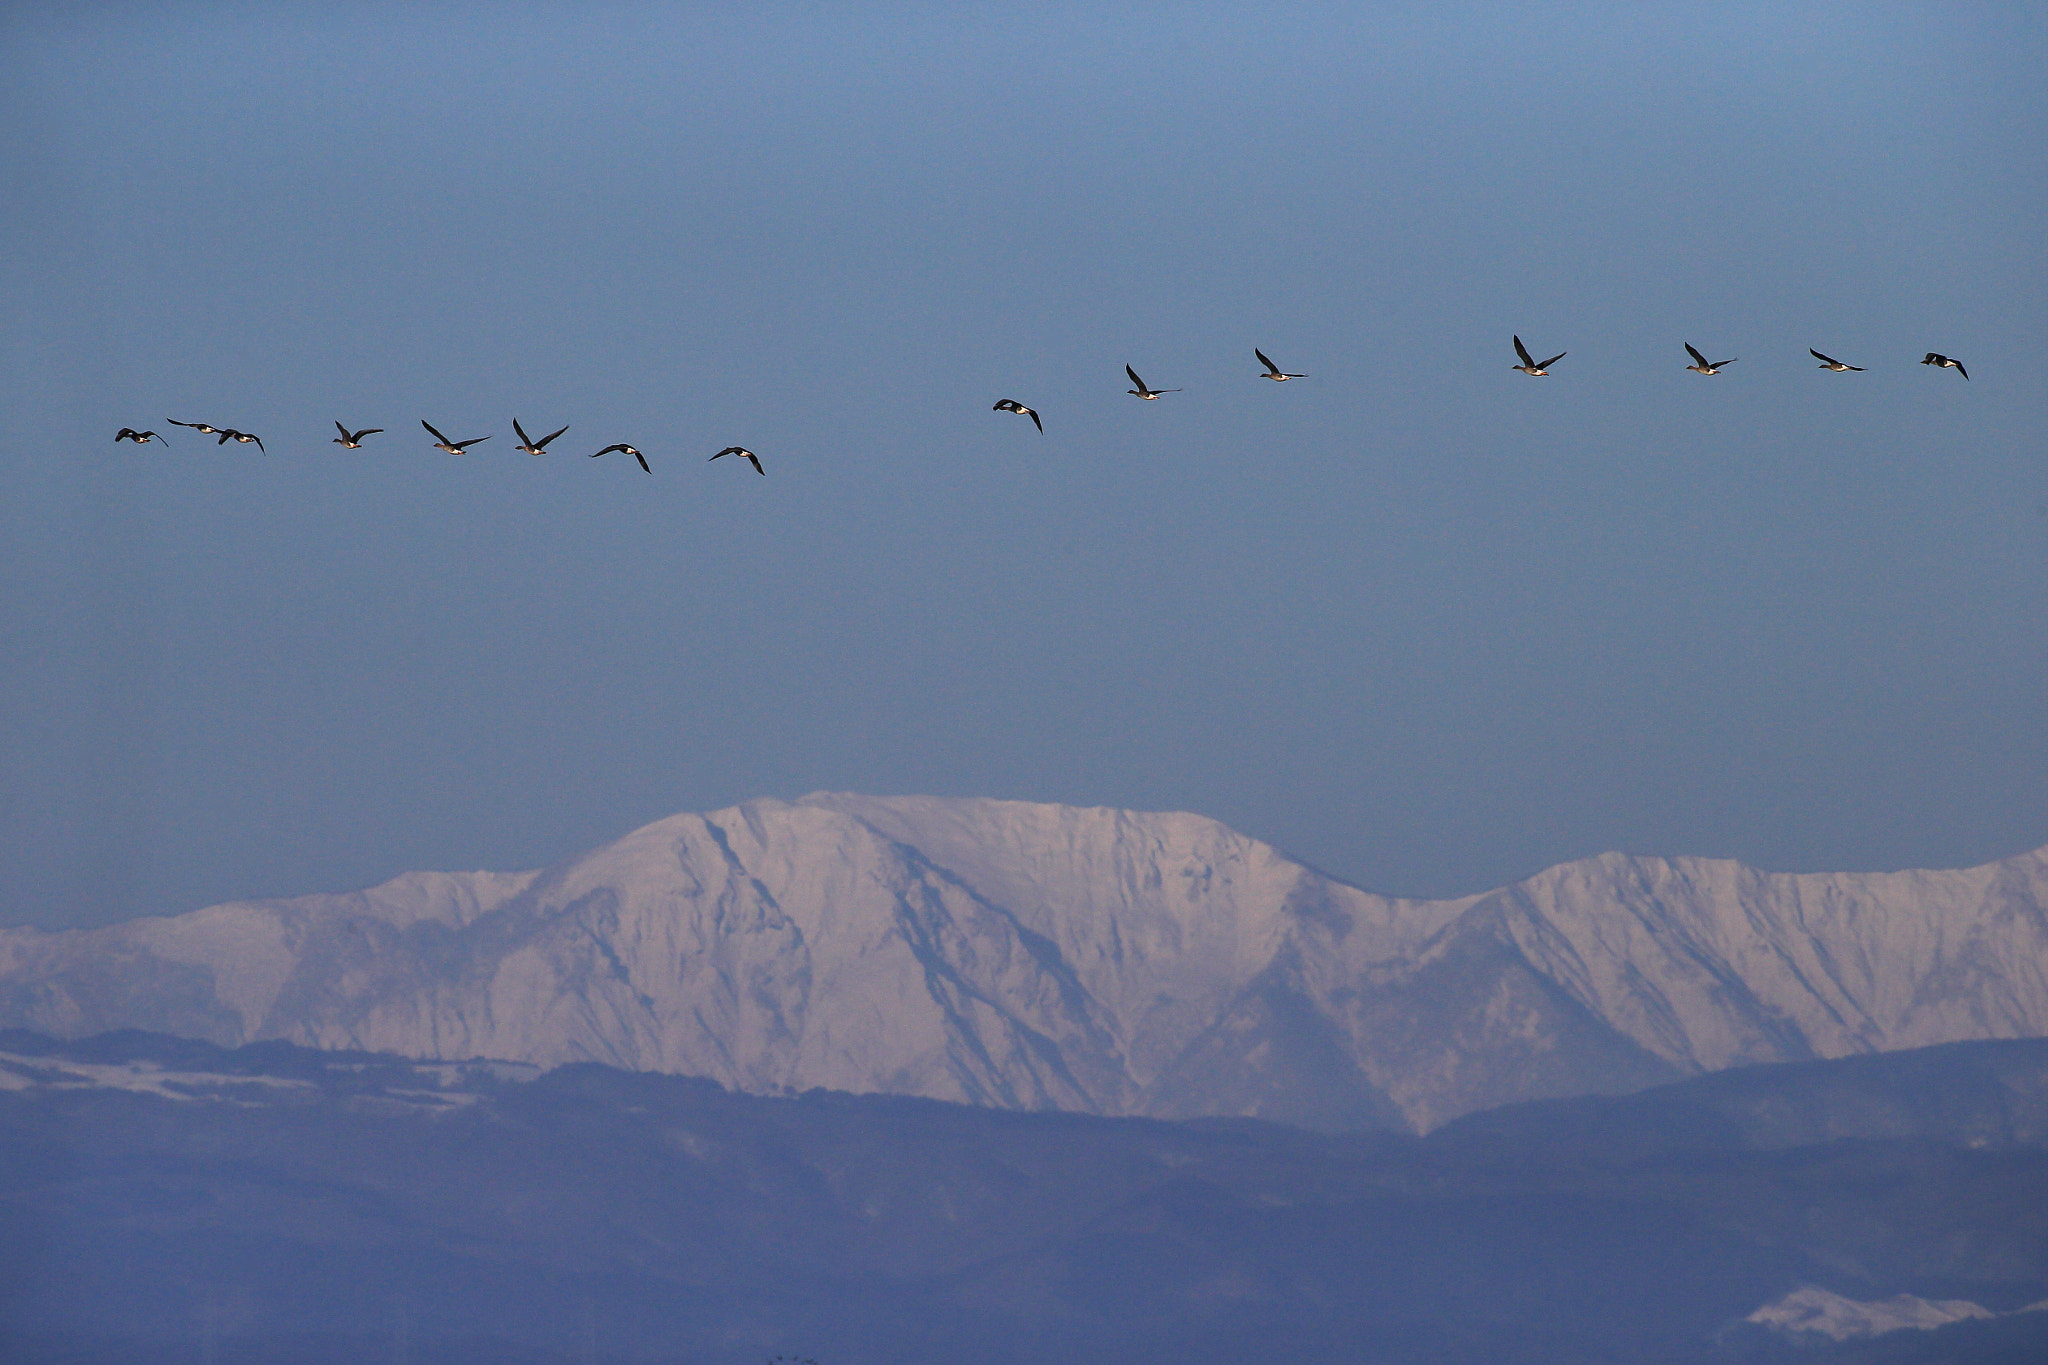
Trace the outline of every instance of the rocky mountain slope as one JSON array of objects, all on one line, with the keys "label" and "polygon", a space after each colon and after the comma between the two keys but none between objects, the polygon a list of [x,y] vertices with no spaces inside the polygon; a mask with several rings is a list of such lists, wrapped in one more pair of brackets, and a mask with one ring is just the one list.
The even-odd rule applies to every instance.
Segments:
[{"label": "rocky mountain slope", "polygon": [[71,1037],[134,1026],[233,1045],[260,1038],[444,1059],[490,1057],[551,1065],[576,1061],[708,1077],[742,1091],[896,1092],[1000,1107],[1150,1116],[1248,1115],[1325,1127],[1386,1126],[1426,1130],[1464,1113],[1524,1099],[1615,1092],[1748,1063],[1841,1057],[1959,1040],[2048,1036],[2048,849],[1964,871],[1774,875],[1724,861],[1601,855],[1490,893],[1445,902],[1387,899],[1332,880],[1207,818],[993,801],[819,794],[661,820],[569,863],[537,873],[411,874],[362,893],[231,904],[84,932],[0,931],[0,1024]]}]

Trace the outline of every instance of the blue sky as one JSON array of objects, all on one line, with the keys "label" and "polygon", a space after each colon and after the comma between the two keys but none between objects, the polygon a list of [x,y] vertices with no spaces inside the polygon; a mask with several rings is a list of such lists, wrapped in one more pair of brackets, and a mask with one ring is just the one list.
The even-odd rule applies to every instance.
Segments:
[{"label": "blue sky", "polygon": [[[1601,849],[1732,856],[1777,869],[1963,865],[2048,842],[2048,465],[2044,465],[2044,17],[2030,6],[1056,7],[25,5],[2,17],[0,359],[10,380],[0,532],[0,920],[57,925],[175,912],[225,898],[353,888],[409,868],[532,867],[672,811],[821,789],[982,795],[1205,812],[1375,890],[1469,892]],[[1547,380],[1512,374],[1511,332],[1567,358]],[[269,455],[171,430],[169,417],[255,430]],[[543,460],[512,452],[511,419],[570,430]],[[419,421],[490,441],[458,460],[433,451]],[[1713,380],[1685,373],[1683,341],[1741,361]],[[389,429],[353,453],[329,444],[334,420]],[[172,431],[170,449],[111,445],[120,425]],[[735,442],[761,452],[769,477],[707,455]],[[1038,407],[1047,431],[989,410],[1003,396]],[[1307,380],[1259,382],[1254,345]],[[1123,364],[1178,395],[1128,398]],[[1914,364],[1929,349],[1962,357],[1972,378]],[[586,457],[623,440],[654,466]],[[1809,345],[1868,369],[1817,372]]]}]

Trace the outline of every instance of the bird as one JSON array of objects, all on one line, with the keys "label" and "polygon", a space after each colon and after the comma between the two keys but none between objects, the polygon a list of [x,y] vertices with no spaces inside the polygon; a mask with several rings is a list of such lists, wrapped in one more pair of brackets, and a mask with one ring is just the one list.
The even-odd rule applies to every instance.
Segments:
[{"label": "bird", "polygon": [[537,442],[529,438],[515,417],[513,425],[521,443],[515,448],[521,452],[536,456],[543,455],[548,444],[568,430],[567,425]]},{"label": "bird", "polygon": [[1127,364],[1126,371],[1131,380],[1137,386],[1127,392],[1149,402],[1155,400],[1164,393],[1184,391],[1178,388],[1155,390],[1148,387],[1131,366]]},{"label": "bird", "polygon": [[736,446],[730,446],[710,457],[711,462],[728,454],[743,456],[752,463],[758,473],[765,475],[765,471],[762,467],[759,457],[752,452],[742,447]]},{"label": "bird", "polygon": [[258,445],[260,451],[264,449],[259,437],[233,429],[222,429],[218,433],[217,445],[223,445],[230,440],[234,440],[240,443],[254,443]]},{"label": "bird", "polygon": [[1043,428],[1039,415],[1035,410],[1014,400],[1005,398],[993,404],[993,410],[1021,415],[1029,416],[1041,433]]},{"label": "bird", "polygon": [[139,445],[146,444],[149,440],[154,439],[163,444],[169,444],[157,433],[153,431],[138,431],[124,426],[116,435],[114,439],[117,443],[126,440]]},{"label": "bird", "polygon": [[348,449],[360,449],[363,436],[381,433],[384,429],[373,428],[365,429],[352,433],[338,421],[335,421],[336,429],[341,433],[339,437],[333,439],[331,443],[339,444]]},{"label": "bird", "polygon": [[1966,380],[1970,377],[1961,362],[1937,353],[1929,352],[1920,364],[1939,367],[1954,368],[1958,370]]},{"label": "bird", "polygon": [[1820,368],[1838,372],[1847,371],[1862,371],[1864,367],[1849,365],[1827,356],[1809,347],[1810,354],[1821,362]]},{"label": "bird", "polygon": [[218,434],[220,429],[205,423],[193,423],[181,422],[174,419],[166,419],[170,424],[181,426],[196,430],[204,434]]},{"label": "bird", "polygon": [[452,455],[462,455],[469,446],[488,440],[490,436],[481,437],[459,442],[452,442],[434,427],[422,419],[422,426],[436,438],[437,443],[434,448],[444,451]]},{"label": "bird", "polygon": [[1696,363],[1686,369],[1704,375],[1715,375],[1722,367],[1736,362],[1735,358],[1719,362],[1709,362],[1704,355],[1689,343],[1684,343],[1685,349]]},{"label": "bird", "polygon": [[[635,456],[644,472],[652,473],[643,454],[631,445],[622,443],[618,443],[607,447],[593,454],[590,458],[597,458],[612,452],[622,452]],[[530,453],[541,453],[537,448]],[[557,431],[556,435],[561,434]]]},{"label": "bird", "polygon": [[1254,354],[1265,367],[1266,371],[1261,377],[1280,382],[1293,378],[1308,376],[1282,372],[1263,352],[1255,348]]},{"label": "bird", "polygon": [[1546,376],[1549,368],[1568,353],[1560,353],[1540,363],[1535,362],[1517,334],[1513,338],[1514,347],[1523,363],[1511,368],[1532,376]]}]

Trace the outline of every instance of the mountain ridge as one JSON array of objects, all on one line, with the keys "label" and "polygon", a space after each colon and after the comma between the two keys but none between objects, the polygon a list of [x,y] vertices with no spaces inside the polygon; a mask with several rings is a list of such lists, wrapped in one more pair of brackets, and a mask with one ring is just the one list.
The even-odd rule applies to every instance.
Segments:
[{"label": "mountain ridge", "polygon": [[1616,1092],[1749,1063],[1855,1055],[1966,1039],[2048,1036],[2048,849],[1956,871],[1775,875],[1727,860],[1596,855],[1480,895],[1435,901],[1381,896],[1326,876],[1207,817],[989,800],[819,793],[666,817],[556,867],[517,873],[409,873],[358,893],[235,903],[87,931],[0,930],[0,1025],[73,1036],[133,1026],[232,1044],[263,1038],[432,1058],[491,1056],[549,1066],[572,1060],[706,1077],[758,1094],[814,1088],[905,1093],[1010,1108],[1182,1117],[1248,1114],[1315,1126],[1429,1129],[1467,1112],[1527,1099]]}]

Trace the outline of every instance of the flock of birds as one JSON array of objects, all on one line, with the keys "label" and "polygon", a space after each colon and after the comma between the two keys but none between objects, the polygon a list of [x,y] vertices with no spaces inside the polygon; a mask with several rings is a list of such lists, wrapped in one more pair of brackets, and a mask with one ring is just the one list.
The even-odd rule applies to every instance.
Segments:
[{"label": "flock of birds", "polygon": [[[232,428],[217,427],[207,423],[166,419],[169,424],[194,430],[202,434],[216,436],[216,445],[223,445],[231,440],[265,449],[259,436]],[[468,448],[493,438],[487,435],[460,441],[452,440],[431,424],[422,419],[421,425],[434,439],[433,448],[457,456],[464,454]],[[545,455],[547,445],[570,429],[566,426],[537,440],[528,435],[516,417],[512,423],[519,442],[515,450],[535,456]],[[346,449],[361,449],[365,437],[384,433],[383,428],[366,428],[353,431],[337,420],[334,424],[340,435],[330,441]],[[113,439],[141,445],[153,440],[168,447],[169,443],[159,432],[122,427]],[[643,452],[628,443],[615,443],[591,454],[593,460],[613,452],[634,456],[645,473],[652,471]],[[744,447],[729,446],[709,458],[715,460],[730,454],[740,456],[751,462],[758,473],[766,474],[758,456]]]},{"label": "flock of birds", "polygon": [[[171,424],[215,436],[220,446],[231,440],[265,449],[259,436],[232,428],[166,419]],[[1520,363],[1509,368],[1527,375],[1541,377],[1569,353],[1561,352],[1539,363],[1517,334],[1511,340]],[[547,446],[570,429],[566,426],[535,441],[515,417],[512,425],[520,443],[514,449],[535,456],[545,455]],[[470,447],[491,439],[490,434],[456,442],[422,419],[421,425],[435,440],[434,448],[459,457]],[[1155,401],[1165,394],[1183,392],[1181,388],[1152,389],[1128,363],[1124,369],[1134,387],[1125,392],[1142,400]],[[1695,363],[1684,368],[1705,376],[1715,375],[1738,358],[1710,362],[1702,352],[1688,342],[1683,347]],[[383,428],[368,428],[352,431],[337,420],[338,437],[330,441],[347,449],[361,449],[364,437],[385,432]],[[1014,399],[1004,398],[993,404],[994,411],[1028,417],[1042,434],[1044,425],[1038,411]],[[1253,353],[1263,368],[1260,377],[1280,382],[1309,376],[1282,370],[1256,347]],[[644,472],[652,473],[645,454],[628,443],[615,443],[591,454],[593,459],[615,452],[633,456]],[[153,440],[169,445],[159,432],[122,427],[113,439],[141,445]],[[758,454],[734,444],[709,457],[712,462],[731,454],[748,460],[759,474],[766,474]],[[1919,364],[1957,370],[1966,381],[1969,373],[1959,360],[1930,351]],[[1809,353],[1820,362],[1818,369],[1861,372],[1866,367],[1851,365],[1809,348]]]}]

